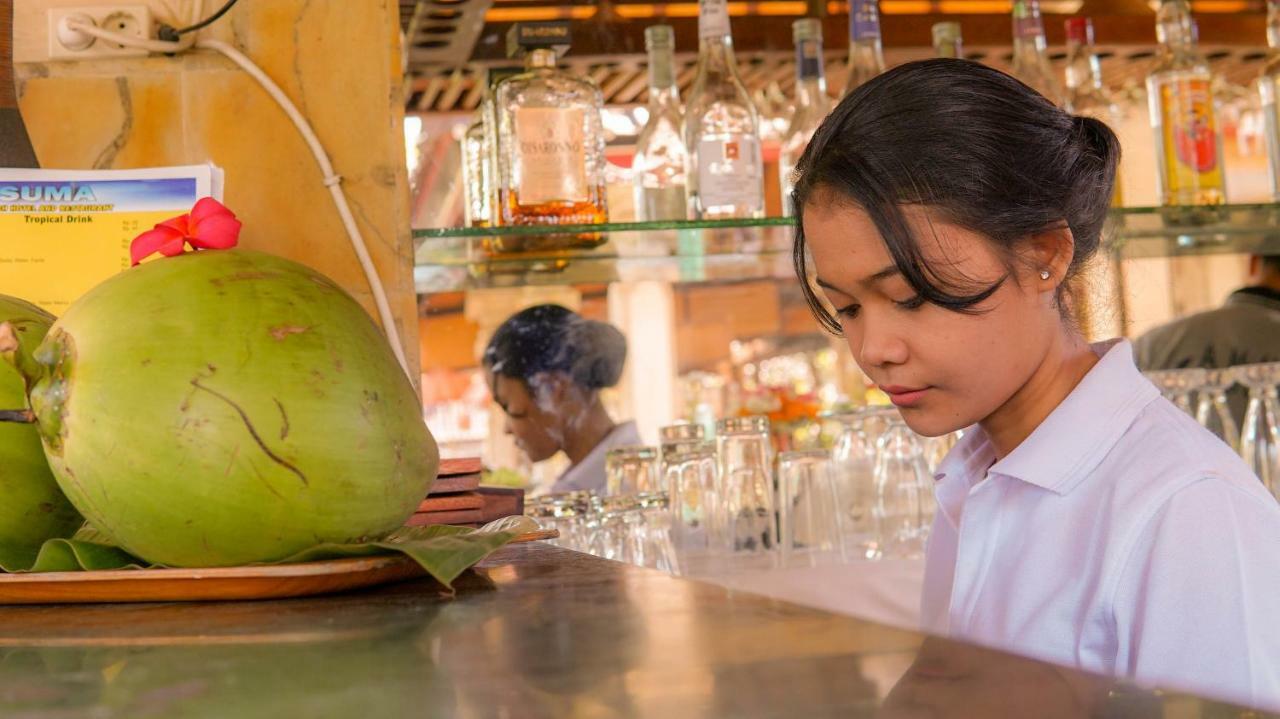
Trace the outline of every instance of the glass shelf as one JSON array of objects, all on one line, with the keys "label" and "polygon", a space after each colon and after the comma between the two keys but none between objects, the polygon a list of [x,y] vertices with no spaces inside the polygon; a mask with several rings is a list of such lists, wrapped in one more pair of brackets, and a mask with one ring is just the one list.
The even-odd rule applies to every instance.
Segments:
[{"label": "glass shelf", "polygon": [[1107,232],[1107,243],[1127,258],[1143,258],[1243,253],[1280,254],[1280,204],[1237,204],[1214,207],[1179,208],[1137,207],[1113,210]]},{"label": "glass shelf", "polygon": [[[603,283],[616,281],[657,280],[676,282],[709,282],[792,277],[792,218],[775,217],[752,219],[487,228],[436,228],[415,230],[415,283],[420,294],[490,287]],[[1107,245],[1127,258],[1259,252],[1280,254],[1280,203],[1196,208],[1127,207],[1111,213],[1106,234]]]}]

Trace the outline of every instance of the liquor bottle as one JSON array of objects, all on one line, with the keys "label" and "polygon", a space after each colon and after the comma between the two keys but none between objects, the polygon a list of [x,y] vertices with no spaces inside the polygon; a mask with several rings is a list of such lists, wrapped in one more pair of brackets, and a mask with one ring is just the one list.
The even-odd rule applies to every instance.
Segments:
[{"label": "liquor bottle", "polygon": [[1265,139],[1269,162],[1273,196],[1276,201],[1280,201],[1280,114],[1280,102],[1276,99],[1280,93],[1280,0],[1268,0],[1267,35],[1269,50],[1267,61],[1256,83],[1261,102],[1265,127]]},{"label": "liquor bottle", "polygon": [[830,111],[832,105],[828,95],[823,63],[822,24],[817,20],[810,17],[793,22],[793,36],[796,48],[796,103],[795,110],[781,147],[779,167],[784,214],[791,217],[795,212],[792,202],[793,172],[811,138]]},{"label": "liquor bottle", "polygon": [[[1114,128],[1118,127],[1122,118],[1122,110],[1105,88],[1101,72],[1101,65],[1094,46],[1094,31],[1091,19],[1084,17],[1075,17],[1064,22],[1067,41],[1066,93],[1064,109],[1073,114],[1086,116],[1101,120]],[[1117,176],[1113,205],[1122,206],[1121,184]]]},{"label": "liquor bottle", "polygon": [[1157,13],[1157,37],[1160,43],[1158,63],[1146,79],[1151,124],[1155,135],[1159,193],[1163,205],[1218,205],[1225,201],[1225,179],[1222,164],[1222,149],[1212,93],[1212,74],[1207,62],[1197,51],[1194,26],[1187,0],[1164,0]]},{"label": "liquor bottle", "polygon": [[464,212],[466,225],[470,227],[486,227],[492,223],[492,183],[490,171],[490,146],[483,119],[483,107],[477,111],[474,121],[466,127],[461,143],[462,153],[462,174],[464,186]]},{"label": "liquor bottle", "polygon": [[657,25],[646,28],[645,37],[649,61],[648,121],[638,136],[633,165],[636,210],[641,221],[682,220],[686,218],[686,170],[688,155],[683,135],[683,121],[673,62],[674,34],[671,26]]},{"label": "liquor bottle", "polygon": [[878,0],[850,0],[849,48],[849,56],[845,90],[846,95],[854,89],[885,71],[882,46],[879,15]]},{"label": "liquor bottle", "polygon": [[568,45],[568,23],[520,23],[512,27],[511,46],[525,49],[525,71],[500,82],[495,89],[494,108],[497,130],[497,204],[493,214],[497,225],[587,224],[607,222],[605,179],[605,138],[601,119],[602,93],[594,81],[557,69],[557,48]]},{"label": "liquor bottle", "polygon": [[1055,104],[1061,104],[1063,95],[1060,84],[1047,56],[1047,42],[1039,7],[1038,0],[1015,0],[1012,11],[1014,47],[1012,63],[1012,74]]},{"label": "liquor bottle", "polygon": [[961,27],[958,22],[942,22],[932,25],[932,38],[936,56],[942,58],[963,58],[963,53]]},{"label": "liquor bottle", "polygon": [[685,136],[689,157],[687,180],[688,211],[694,219],[713,219],[759,217],[763,215],[763,166],[759,134],[759,118],[755,107],[737,72],[726,0],[699,0],[699,26],[700,44],[696,76],[686,108]]}]

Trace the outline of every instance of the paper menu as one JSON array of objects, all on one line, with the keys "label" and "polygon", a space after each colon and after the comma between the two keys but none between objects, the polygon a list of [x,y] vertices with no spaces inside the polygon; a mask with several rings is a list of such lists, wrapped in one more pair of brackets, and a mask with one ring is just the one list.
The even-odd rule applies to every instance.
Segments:
[{"label": "paper menu", "polygon": [[105,279],[129,267],[129,244],[136,236],[160,222],[189,211],[198,199],[209,196],[222,200],[223,172],[212,164],[174,167],[95,171],[0,168],[0,293],[26,299],[59,316],[74,300]]}]

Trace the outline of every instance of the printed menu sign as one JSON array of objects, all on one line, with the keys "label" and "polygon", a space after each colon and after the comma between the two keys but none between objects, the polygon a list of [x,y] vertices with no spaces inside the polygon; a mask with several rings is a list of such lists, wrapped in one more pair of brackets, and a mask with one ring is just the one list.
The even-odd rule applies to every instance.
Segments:
[{"label": "printed menu sign", "polygon": [[0,293],[28,300],[58,315],[92,287],[130,265],[129,244],[140,233],[165,220],[189,211],[198,199],[209,196],[222,200],[222,170],[212,165],[129,170],[79,171],[0,168]]}]

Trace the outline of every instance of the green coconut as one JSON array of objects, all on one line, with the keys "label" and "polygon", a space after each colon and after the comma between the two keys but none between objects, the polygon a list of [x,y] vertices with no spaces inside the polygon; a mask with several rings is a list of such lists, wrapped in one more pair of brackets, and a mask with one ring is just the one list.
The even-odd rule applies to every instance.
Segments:
[{"label": "green coconut", "polygon": [[[18,423],[0,423],[0,504],[0,546],[12,549],[35,550],[47,539],[70,537],[84,521],[60,490],[43,452],[40,437],[34,425]],[[0,295],[0,321],[9,323],[8,347],[4,352],[13,362],[31,364],[29,353],[43,338],[56,318],[36,306],[16,298]],[[10,363],[0,362],[0,410],[22,411],[27,409],[25,378]]]},{"label": "green coconut", "polygon": [[300,264],[256,251],[202,251],[149,262],[110,278],[73,304],[36,349],[29,395],[47,457],[61,488],[90,523],[134,555],[153,563],[183,567],[222,566],[275,561],[322,543],[354,543],[382,537],[403,524],[426,494],[438,468],[438,449],[423,420],[420,402],[382,334],[358,303],[328,278]]}]

